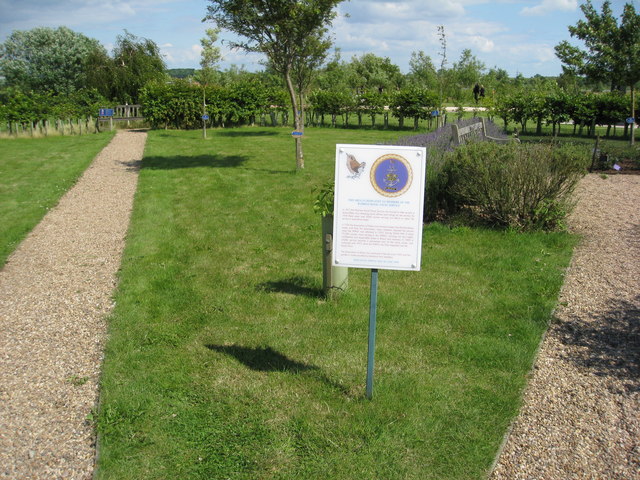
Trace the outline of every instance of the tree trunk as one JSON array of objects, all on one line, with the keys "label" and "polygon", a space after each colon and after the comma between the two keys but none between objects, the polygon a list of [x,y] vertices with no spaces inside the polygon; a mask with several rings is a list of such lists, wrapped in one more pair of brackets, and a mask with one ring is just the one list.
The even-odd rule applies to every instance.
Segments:
[{"label": "tree trunk", "polygon": [[633,121],[630,125],[630,145],[634,145],[635,143],[635,131],[634,133],[635,125],[635,89],[633,83],[631,86],[631,117],[634,118],[634,123]]},{"label": "tree trunk", "polygon": [[[298,105],[296,92],[290,77],[290,67],[288,67],[285,73],[285,79],[292,103],[294,118],[294,128],[296,132],[304,132],[304,126],[302,122],[303,116],[303,104]],[[302,140],[301,135],[295,135],[296,157],[296,169],[299,170],[304,169],[304,158],[302,146]]]}]

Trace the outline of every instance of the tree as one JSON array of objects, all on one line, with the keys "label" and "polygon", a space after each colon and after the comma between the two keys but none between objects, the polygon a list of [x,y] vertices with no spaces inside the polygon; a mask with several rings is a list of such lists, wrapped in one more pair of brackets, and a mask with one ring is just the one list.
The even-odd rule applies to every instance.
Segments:
[{"label": "tree", "polygon": [[209,84],[213,83],[217,67],[222,57],[219,47],[214,44],[217,42],[220,31],[219,27],[205,30],[206,36],[200,40],[200,42],[202,47],[200,65],[201,69],[196,76],[196,80],[205,86]]},{"label": "tree", "polygon": [[204,115],[207,114],[206,105],[206,87],[214,82],[216,72],[215,68],[218,64],[222,57],[220,50],[215,44],[218,39],[218,35],[220,32],[220,28],[206,29],[206,37],[202,38],[200,41],[202,47],[200,64],[201,70],[196,74],[196,79],[202,86],[203,138],[206,138],[206,121]]},{"label": "tree", "polygon": [[[335,17],[334,8],[343,0],[209,0],[210,4],[207,8],[206,20],[213,21],[220,27],[244,37],[245,41],[231,42],[232,46],[238,47],[248,52],[260,52],[267,56],[271,68],[281,75],[287,85],[293,109],[295,129],[303,132],[304,104],[299,102],[298,92],[293,78],[294,70],[299,71],[305,65],[311,65],[321,53],[318,48],[328,49],[329,42],[325,40],[326,29]],[[298,170],[304,168],[304,158],[302,148],[302,139],[296,135],[296,165]]]},{"label": "tree", "polygon": [[117,35],[116,42],[111,58],[104,50],[97,50],[92,53],[87,60],[88,85],[96,89],[107,98],[121,102],[138,103],[140,91],[148,82],[165,78],[165,64],[157,44],[149,39],[139,38],[125,30],[125,35]]},{"label": "tree", "polygon": [[351,80],[354,76],[354,72],[351,64],[341,61],[340,50],[335,48],[333,57],[326,62],[323,69],[320,71],[316,80],[316,87],[323,90],[349,90],[354,82]]},{"label": "tree", "polygon": [[[640,79],[640,17],[631,3],[625,4],[620,23],[614,18],[609,0],[603,2],[600,15],[595,9],[590,0],[580,6],[586,20],[581,20],[574,26],[568,27],[571,36],[582,40],[587,50],[583,50],[564,41],[555,47],[556,54],[563,63],[565,71],[584,75],[595,81],[609,81],[612,90],[622,86],[631,87],[631,117],[634,117],[635,105],[635,85]],[[634,125],[631,123],[631,143],[634,144]]]},{"label": "tree", "polygon": [[413,51],[411,57],[409,64],[410,66],[410,72],[408,76],[411,83],[419,87],[437,90],[438,84],[437,72],[431,58],[422,51],[417,52]]},{"label": "tree", "polygon": [[402,86],[403,78],[399,67],[391,62],[388,57],[379,57],[372,53],[367,53],[359,57],[353,57],[351,64],[355,74],[352,80],[356,82],[354,86],[358,94],[373,90],[381,92],[388,90],[396,90]]},{"label": "tree", "polygon": [[14,31],[0,47],[0,72],[5,78],[6,85],[18,87],[25,91],[31,91],[42,92],[49,91],[55,94],[68,94],[85,86],[85,61],[92,52],[104,50],[98,41],[75,32],[66,27],[52,28],[39,27],[28,31]]},{"label": "tree", "polygon": [[471,90],[475,84],[479,84],[482,74],[485,69],[484,64],[477,59],[472,53],[470,49],[464,49],[461,54],[459,61],[453,64],[452,68],[442,73],[448,80],[445,92],[448,97],[452,97],[459,102],[470,99]]}]

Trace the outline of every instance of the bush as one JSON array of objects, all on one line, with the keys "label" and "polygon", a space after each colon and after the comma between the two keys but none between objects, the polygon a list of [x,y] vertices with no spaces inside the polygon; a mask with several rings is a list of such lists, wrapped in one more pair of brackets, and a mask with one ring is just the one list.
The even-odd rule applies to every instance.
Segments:
[{"label": "bush", "polygon": [[600,156],[596,168],[599,170],[612,168],[613,164],[626,160],[631,160],[638,167],[640,167],[640,148],[626,144],[604,142],[600,149]]},{"label": "bush", "polygon": [[[388,144],[404,146],[422,146],[427,148],[427,167],[426,172],[424,218],[429,221],[440,219],[443,214],[453,208],[450,204],[451,200],[446,192],[447,187],[446,178],[443,174],[443,169],[445,164],[446,152],[453,151],[455,144],[453,140],[451,125],[448,124],[430,133],[402,137]],[[487,135],[497,138],[510,138],[494,123],[486,120]],[[478,117],[461,120],[456,122],[459,127],[463,127],[482,121]]]},{"label": "bush", "polygon": [[448,213],[464,213],[472,221],[521,230],[550,230],[562,228],[564,220],[572,206],[570,196],[580,178],[586,173],[590,158],[587,149],[574,146],[557,146],[538,144],[499,144],[488,142],[477,142],[462,146],[447,155],[442,172],[443,198],[441,204],[446,205]]}]

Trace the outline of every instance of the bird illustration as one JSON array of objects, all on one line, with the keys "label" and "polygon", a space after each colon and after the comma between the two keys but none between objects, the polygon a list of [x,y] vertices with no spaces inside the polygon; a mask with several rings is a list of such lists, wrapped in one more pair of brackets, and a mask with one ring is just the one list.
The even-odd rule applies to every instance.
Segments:
[{"label": "bird illustration", "polygon": [[364,162],[358,162],[356,158],[353,154],[347,154],[347,160],[346,164],[348,169],[351,174],[353,174],[348,177],[355,179],[359,177],[364,170],[366,163]]}]

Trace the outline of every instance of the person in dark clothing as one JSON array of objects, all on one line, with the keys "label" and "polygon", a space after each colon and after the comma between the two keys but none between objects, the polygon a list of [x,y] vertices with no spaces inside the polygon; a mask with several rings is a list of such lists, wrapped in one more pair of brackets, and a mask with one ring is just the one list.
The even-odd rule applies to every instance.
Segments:
[{"label": "person in dark clothing", "polygon": [[473,89],[473,93],[474,97],[476,103],[478,103],[480,92],[481,91],[480,86],[478,83],[476,83]]}]

